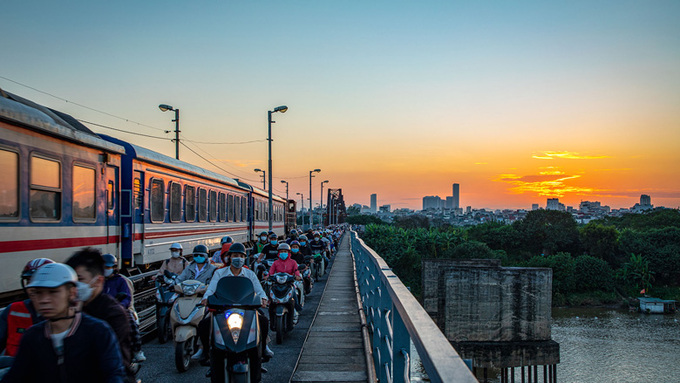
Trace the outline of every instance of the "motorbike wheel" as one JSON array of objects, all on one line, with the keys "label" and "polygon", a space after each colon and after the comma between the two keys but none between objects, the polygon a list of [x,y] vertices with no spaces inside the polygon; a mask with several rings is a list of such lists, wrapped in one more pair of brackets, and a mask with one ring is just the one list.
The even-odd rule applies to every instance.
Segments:
[{"label": "motorbike wheel", "polygon": [[159,343],[162,344],[166,343],[170,338],[170,329],[169,327],[170,325],[166,317],[161,317],[157,319],[157,332]]},{"label": "motorbike wheel", "polygon": [[284,317],[282,316],[277,316],[276,335],[276,342],[277,344],[281,344],[283,340],[283,335],[285,327]]},{"label": "motorbike wheel", "polygon": [[229,371],[228,374],[225,374],[225,383],[251,383],[251,367],[250,360],[248,360],[248,372],[245,374],[236,374],[232,371]]},{"label": "motorbike wheel", "polygon": [[193,349],[192,344],[192,339],[181,342],[177,342],[175,346],[175,364],[177,369],[179,373],[185,372],[188,370],[191,359]]}]

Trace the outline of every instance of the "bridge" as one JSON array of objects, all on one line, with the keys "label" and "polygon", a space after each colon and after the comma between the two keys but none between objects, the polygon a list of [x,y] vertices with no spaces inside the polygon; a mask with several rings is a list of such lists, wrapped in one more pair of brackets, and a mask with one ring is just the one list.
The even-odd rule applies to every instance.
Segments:
[{"label": "bridge", "polygon": [[[331,263],[329,274],[316,283],[311,294],[307,296],[304,309],[294,330],[288,334],[281,345],[269,343],[275,354],[269,363],[263,364],[269,372],[263,374],[263,382],[396,382],[408,382],[412,380],[428,380],[434,382],[477,382],[470,370],[422,307],[379,255],[363,243],[355,232],[348,232],[342,239],[338,252]],[[174,348],[171,342],[161,345],[155,339],[143,346],[147,359],[138,375],[143,383],[166,382],[207,381],[205,375],[208,369],[193,362],[188,372],[179,374],[174,367]]]}]

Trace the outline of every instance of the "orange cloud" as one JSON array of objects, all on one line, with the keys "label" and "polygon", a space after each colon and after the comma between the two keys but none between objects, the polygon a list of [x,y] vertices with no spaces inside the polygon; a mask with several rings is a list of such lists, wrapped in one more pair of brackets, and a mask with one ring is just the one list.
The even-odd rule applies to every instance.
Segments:
[{"label": "orange cloud", "polygon": [[506,182],[514,186],[508,190],[513,194],[535,193],[540,196],[559,197],[563,197],[567,194],[589,194],[598,190],[588,187],[583,187],[567,185],[566,181],[582,177],[579,175],[566,175],[556,170],[551,174],[527,175],[523,176],[512,174],[501,174],[494,181]]},{"label": "orange cloud", "polygon": [[536,154],[532,155],[532,158],[537,159],[548,160],[552,160],[556,158],[559,159],[595,159],[610,158],[610,156],[594,156],[582,155],[576,152],[562,151],[545,151],[541,154]]}]

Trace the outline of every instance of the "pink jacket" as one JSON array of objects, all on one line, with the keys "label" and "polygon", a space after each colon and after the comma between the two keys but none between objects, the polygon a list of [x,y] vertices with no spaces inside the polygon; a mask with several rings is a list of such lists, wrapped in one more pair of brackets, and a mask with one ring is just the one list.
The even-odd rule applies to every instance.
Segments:
[{"label": "pink jacket", "polygon": [[275,261],[272,265],[269,271],[269,275],[272,275],[278,272],[284,272],[296,276],[300,276],[298,269],[298,263],[289,257],[285,261],[280,259],[280,258]]}]

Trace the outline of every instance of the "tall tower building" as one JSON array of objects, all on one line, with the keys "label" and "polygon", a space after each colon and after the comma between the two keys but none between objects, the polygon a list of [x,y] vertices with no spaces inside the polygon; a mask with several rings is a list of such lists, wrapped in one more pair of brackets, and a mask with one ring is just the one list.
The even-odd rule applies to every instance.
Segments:
[{"label": "tall tower building", "polygon": [[650,206],[651,204],[651,197],[648,195],[644,195],[643,193],[640,198],[640,205],[645,206]]},{"label": "tall tower building", "polygon": [[372,213],[377,213],[377,194],[371,194],[370,199],[370,208]]},{"label": "tall tower building", "polygon": [[454,182],[452,190],[453,192],[452,197],[453,195],[453,204],[452,208],[454,209],[458,209],[460,207],[459,192],[459,184]]},{"label": "tall tower building", "polygon": [[557,198],[548,198],[547,201],[546,210],[559,210],[559,199]]}]

